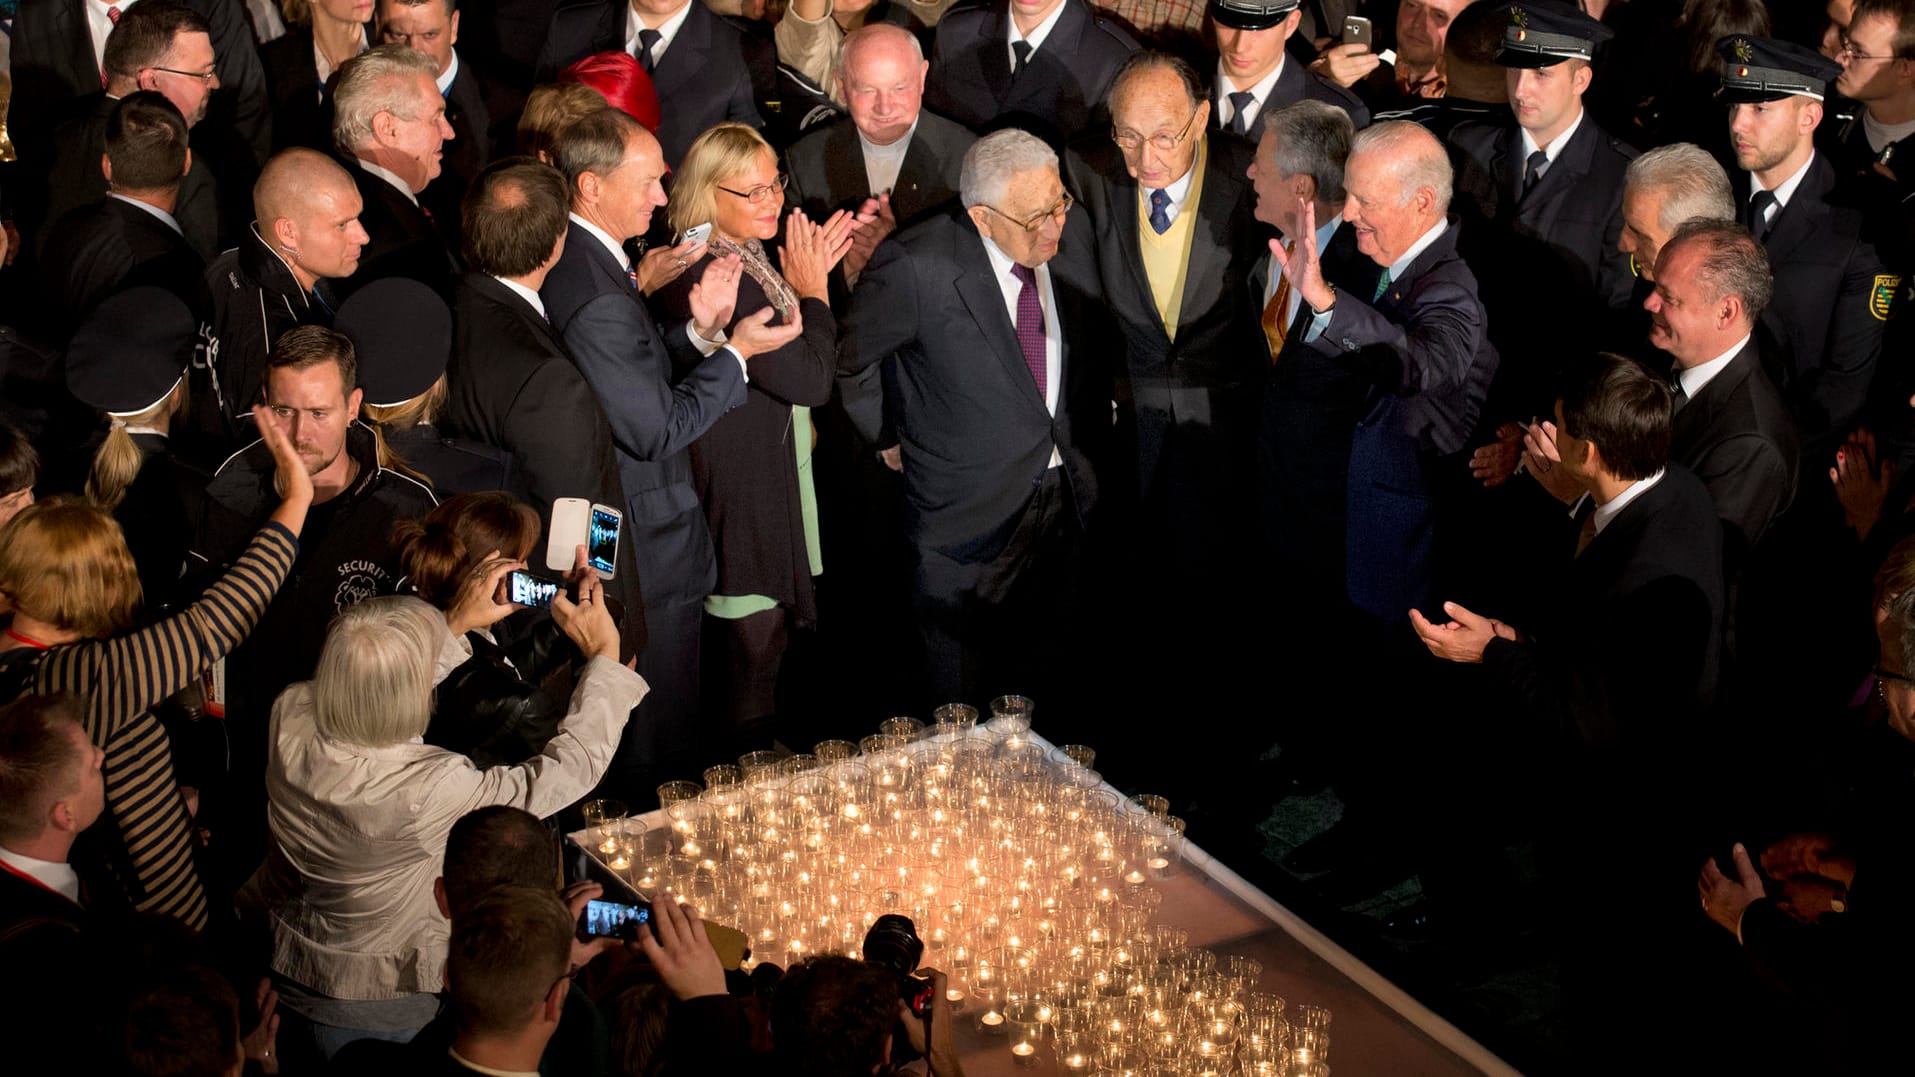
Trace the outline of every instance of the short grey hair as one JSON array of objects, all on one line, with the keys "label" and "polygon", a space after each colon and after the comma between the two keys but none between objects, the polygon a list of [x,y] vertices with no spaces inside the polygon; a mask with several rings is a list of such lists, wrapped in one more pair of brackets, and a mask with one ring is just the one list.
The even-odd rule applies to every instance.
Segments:
[{"label": "short grey hair", "polygon": [[1732,294],[1741,301],[1746,326],[1752,327],[1771,301],[1774,286],[1772,269],[1766,252],[1745,227],[1730,220],[1691,219],[1679,226],[1662,248],[1658,260],[1666,259],[1672,250],[1693,245],[1699,249],[1700,260],[1694,272],[1694,283],[1702,291],[1705,303],[1715,303]]},{"label": "short grey hair", "polygon": [[915,63],[921,64],[925,60],[921,43],[916,35],[901,27],[886,23],[870,23],[844,36],[833,72],[840,79],[844,78],[852,59],[853,53],[860,44],[875,44],[884,39],[899,40],[908,44]]},{"label": "short grey hair", "polygon": [[1453,193],[1453,169],[1443,144],[1425,128],[1411,121],[1398,120],[1377,123],[1357,133],[1352,140],[1349,160],[1365,153],[1383,155],[1389,162],[1392,174],[1401,186],[1399,204],[1407,204],[1419,189],[1427,187],[1435,194],[1437,213],[1446,215]]},{"label": "short grey hair", "polygon": [[1034,135],[1016,128],[1007,128],[985,136],[972,145],[963,158],[960,173],[960,193],[963,206],[993,205],[1004,201],[1011,177],[1019,173],[1048,168],[1054,171],[1058,168],[1058,156],[1048,145]]},{"label": "short grey hair", "polygon": [[366,599],[335,616],[320,654],[312,685],[316,727],[323,736],[368,748],[399,744],[424,733],[431,715],[435,670],[440,646],[450,633],[444,615],[423,600],[405,595]]},{"label": "short grey hair", "polygon": [[1695,219],[1734,221],[1736,214],[1736,204],[1728,175],[1712,155],[1692,143],[1677,143],[1650,150],[1628,164],[1625,175],[1626,188],[1641,192],[1655,191],[1660,199],[1657,225],[1665,232],[1673,231],[1680,224]]},{"label": "short grey hair", "polygon": [[1320,201],[1338,206],[1345,200],[1344,167],[1350,152],[1355,129],[1349,114],[1341,108],[1316,100],[1303,100],[1282,109],[1266,110],[1261,117],[1265,129],[1277,139],[1273,164],[1280,176],[1309,175],[1316,181]]},{"label": "short grey hair", "polygon": [[383,111],[408,120],[418,119],[419,103],[411,87],[400,76],[422,74],[436,81],[438,72],[436,63],[425,54],[397,44],[386,44],[367,50],[342,65],[334,91],[333,138],[343,152],[352,153],[372,142],[374,118]]}]

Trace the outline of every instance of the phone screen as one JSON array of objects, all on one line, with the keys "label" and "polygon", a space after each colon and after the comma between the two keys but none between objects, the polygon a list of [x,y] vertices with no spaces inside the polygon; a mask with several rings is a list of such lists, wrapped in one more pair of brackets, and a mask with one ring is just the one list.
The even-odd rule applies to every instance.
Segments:
[{"label": "phone screen", "polygon": [[558,588],[558,582],[544,580],[522,570],[516,570],[509,575],[509,601],[521,605],[537,608],[548,608]]},{"label": "phone screen", "polygon": [[633,941],[638,938],[637,932],[651,920],[650,904],[630,904],[600,900],[590,900],[580,919],[579,931],[580,937],[604,937]]},{"label": "phone screen", "polygon": [[617,513],[608,513],[594,506],[591,513],[588,547],[588,561],[595,570],[604,573],[615,572],[615,560],[622,519]]}]

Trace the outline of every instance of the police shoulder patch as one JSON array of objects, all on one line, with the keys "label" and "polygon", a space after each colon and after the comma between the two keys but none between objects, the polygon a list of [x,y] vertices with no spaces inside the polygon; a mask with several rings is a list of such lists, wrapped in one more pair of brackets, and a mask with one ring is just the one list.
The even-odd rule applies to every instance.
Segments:
[{"label": "police shoulder patch", "polygon": [[1875,275],[1868,301],[1869,313],[1879,320],[1887,321],[1895,311],[1896,301],[1901,289],[1902,279],[1899,275],[1887,274]]}]

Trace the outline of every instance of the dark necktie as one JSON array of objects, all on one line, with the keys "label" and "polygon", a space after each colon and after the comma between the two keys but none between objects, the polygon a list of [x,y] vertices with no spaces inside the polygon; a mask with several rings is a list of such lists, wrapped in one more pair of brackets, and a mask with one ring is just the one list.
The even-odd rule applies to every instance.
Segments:
[{"label": "dark necktie", "polygon": [[1013,67],[1012,76],[1013,82],[1019,77],[1027,65],[1033,48],[1027,41],[1019,40],[1011,43],[1011,47],[1015,55],[1015,62]]},{"label": "dark necktie", "polygon": [[1681,410],[1688,399],[1687,395],[1678,372],[1671,380],[1672,400],[1672,412]]},{"label": "dark necktie", "polygon": [[1156,234],[1163,235],[1172,225],[1166,211],[1171,200],[1164,189],[1152,189],[1149,198],[1150,211],[1148,219],[1151,226]]},{"label": "dark necktie", "polygon": [[1227,94],[1233,109],[1232,117],[1227,129],[1233,133],[1248,134],[1247,108],[1256,100],[1252,91],[1238,91]]},{"label": "dark necktie", "polygon": [[635,267],[628,265],[628,276],[631,286],[635,291],[640,289],[640,277],[638,272]]},{"label": "dark necktie", "polygon": [[1523,197],[1527,197],[1534,188],[1541,177],[1542,170],[1548,164],[1549,160],[1547,153],[1542,150],[1537,150],[1528,156],[1522,192]]},{"label": "dark necktie", "polygon": [[653,49],[663,35],[659,31],[650,29],[641,29],[638,34],[639,46],[636,56],[642,67],[648,74],[653,72],[655,63]]},{"label": "dark necktie", "polygon": [[1777,196],[1770,190],[1757,190],[1752,193],[1749,202],[1748,224],[1751,234],[1761,242],[1766,242],[1770,230],[1768,209],[1778,204]]},{"label": "dark necktie", "polygon": [[1013,265],[1011,273],[1021,283],[1017,301],[1016,335],[1027,366],[1034,380],[1040,397],[1047,399],[1046,329],[1034,269],[1021,265]]}]

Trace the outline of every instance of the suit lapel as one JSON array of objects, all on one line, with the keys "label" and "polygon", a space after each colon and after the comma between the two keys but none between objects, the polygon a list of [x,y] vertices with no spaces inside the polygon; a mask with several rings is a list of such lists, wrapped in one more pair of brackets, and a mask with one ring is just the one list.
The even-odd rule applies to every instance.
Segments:
[{"label": "suit lapel", "polygon": [[1508,205],[1517,207],[1520,203],[1525,162],[1521,150],[1520,128],[1513,123],[1506,127],[1497,141],[1490,163],[1491,173]]},{"label": "suit lapel", "polygon": [[[1775,218],[1766,245],[1772,264],[1779,266],[1787,263],[1797,248],[1815,234],[1823,222],[1822,206],[1833,185],[1833,169],[1818,152],[1811,162],[1802,180]],[[1747,222],[1747,187],[1745,182],[1740,213]]]},{"label": "suit lapel", "polygon": [[857,202],[862,202],[863,193],[870,192],[869,180],[855,124],[847,120],[833,127],[827,138],[825,165],[828,190],[839,192],[859,192]]},{"label": "suit lapel", "polygon": [[1009,99],[1012,90],[1011,71],[1008,50],[1008,0],[995,6],[991,17],[986,23],[984,39],[985,45],[981,52],[980,63],[985,83],[1000,107]]},{"label": "suit lapel", "polygon": [[[956,248],[954,261],[965,269],[955,282],[956,289],[974,321],[986,337],[1008,376],[1022,386],[1026,399],[1045,411],[1045,400],[1038,394],[1036,384],[1027,365],[999,284],[981,238],[967,222],[960,221],[960,228],[953,233]],[[1060,326],[1064,323],[1062,312],[1058,312]],[[1065,367],[1060,358],[1060,379]],[[1054,300],[1058,290],[1053,287]]]},{"label": "suit lapel", "polygon": [[711,46],[712,36],[711,20],[715,17],[701,4],[694,3],[684,23],[663,56],[659,60],[653,73],[653,80],[658,97],[663,101],[680,87],[702,72]]},{"label": "suit lapel", "polygon": [[1112,225],[1118,247],[1141,308],[1148,312],[1161,333],[1165,332],[1142,258],[1138,219],[1141,188],[1127,172],[1121,170],[1108,178]]},{"label": "suit lapel", "polygon": [[103,86],[102,69],[95,57],[89,26],[81,3],[61,3],[53,5],[44,5],[42,9],[51,8],[55,15],[55,32],[66,53],[63,65],[70,69],[75,85],[89,89]]},{"label": "suit lapel", "polygon": [[1179,315],[1179,325],[1186,324],[1213,305],[1214,286],[1224,279],[1232,245],[1227,229],[1235,207],[1242,202],[1242,177],[1228,175],[1226,169],[1220,167],[1214,145],[1206,148],[1202,191],[1196,207],[1193,234]]},{"label": "suit lapel", "polygon": [[[1524,210],[1539,209],[1551,197],[1574,188],[1587,173],[1593,154],[1594,141],[1600,134],[1591,117],[1585,114],[1582,124],[1568,142],[1554,158],[1537,182],[1537,186],[1523,203]],[[1522,189],[1519,176],[1517,190]]]}]

